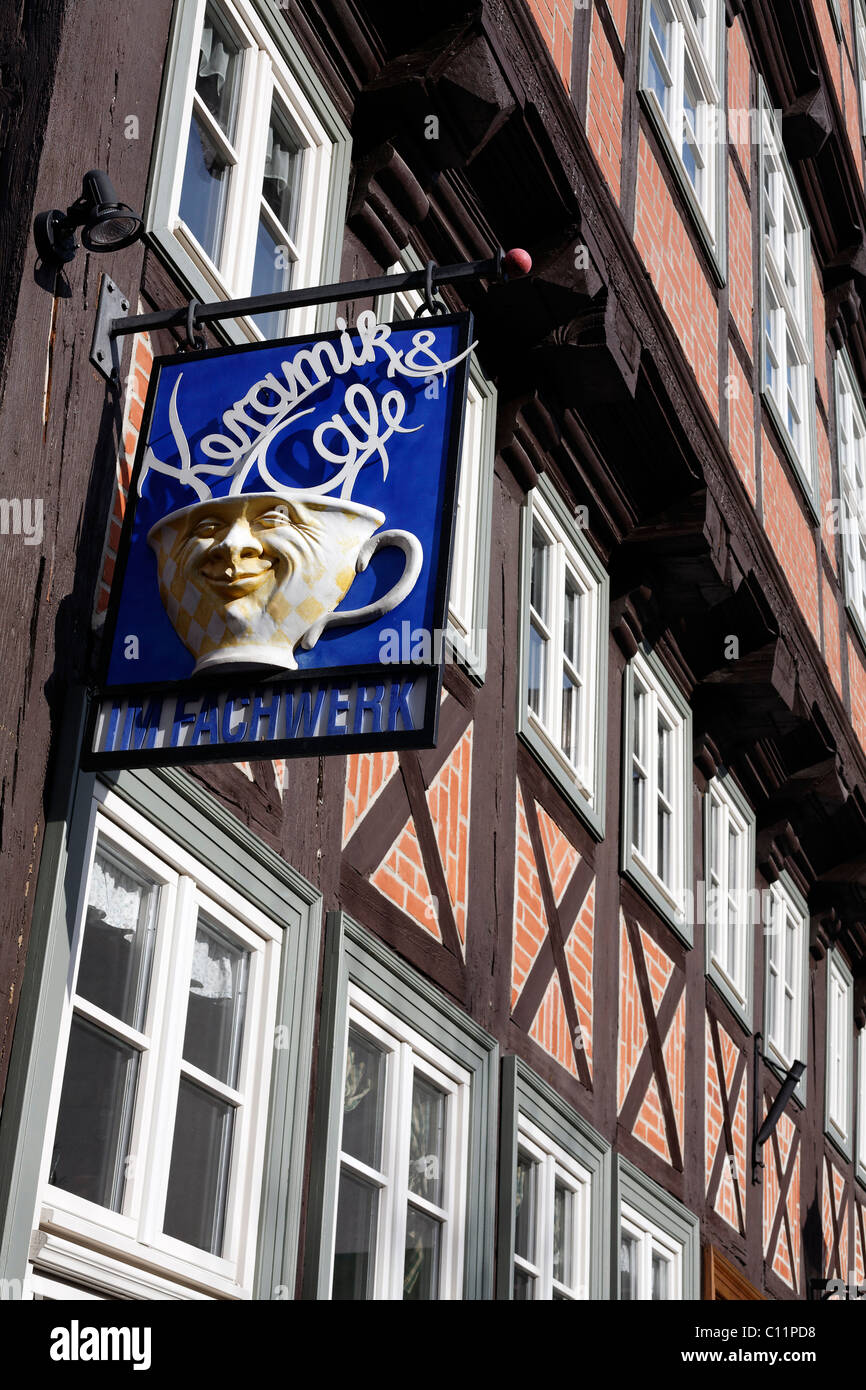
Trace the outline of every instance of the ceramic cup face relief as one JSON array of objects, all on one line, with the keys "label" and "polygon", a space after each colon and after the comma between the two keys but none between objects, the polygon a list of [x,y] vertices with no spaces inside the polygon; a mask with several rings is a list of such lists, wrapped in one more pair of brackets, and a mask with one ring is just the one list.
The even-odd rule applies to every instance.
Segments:
[{"label": "ceramic cup face relief", "polygon": [[152,528],[147,539],[156,556],[161,599],[175,630],[196,661],[195,674],[223,665],[264,665],[282,669],[296,670],[295,646],[315,629],[317,636],[351,587],[361,551],[385,520],[382,511],[336,497],[267,492],[206,500],[170,514]]}]

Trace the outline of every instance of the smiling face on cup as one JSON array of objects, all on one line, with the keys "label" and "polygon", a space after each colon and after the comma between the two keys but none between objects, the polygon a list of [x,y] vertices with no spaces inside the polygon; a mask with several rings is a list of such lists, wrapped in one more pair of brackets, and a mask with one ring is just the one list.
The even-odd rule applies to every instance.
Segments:
[{"label": "smiling face on cup", "polygon": [[294,647],[315,622],[336,609],[353,582],[359,549],[385,520],[381,511],[338,498],[274,493],[245,494],[202,501],[165,516],[147,535],[156,557],[161,599],[176,632],[196,659],[195,673],[222,664],[255,664],[295,670]]},{"label": "smiling face on cup", "polygon": [[235,508],[208,511],[205,507],[186,537],[180,539],[175,548],[179,568],[196,587],[211,593],[218,603],[227,606],[251,598],[256,608],[265,609],[276,591],[285,584],[310,546],[303,543],[306,532],[309,541],[321,530],[314,523],[315,514],[298,515],[299,508],[277,499],[256,497],[239,497]]}]

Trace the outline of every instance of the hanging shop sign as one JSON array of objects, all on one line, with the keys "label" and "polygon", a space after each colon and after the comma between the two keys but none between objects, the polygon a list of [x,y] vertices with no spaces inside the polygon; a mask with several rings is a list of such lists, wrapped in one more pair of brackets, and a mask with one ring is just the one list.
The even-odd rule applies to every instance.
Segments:
[{"label": "hanging shop sign", "polygon": [[434,745],[443,663],[433,644],[423,644],[419,663],[391,664],[393,644],[382,637],[395,629],[435,633],[444,628],[472,318],[465,313],[383,325],[368,310],[349,331],[342,319],[329,335],[162,358],[154,363],[108,616],[105,671],[91,711],[85,762],[94,768],[249,759]]}]

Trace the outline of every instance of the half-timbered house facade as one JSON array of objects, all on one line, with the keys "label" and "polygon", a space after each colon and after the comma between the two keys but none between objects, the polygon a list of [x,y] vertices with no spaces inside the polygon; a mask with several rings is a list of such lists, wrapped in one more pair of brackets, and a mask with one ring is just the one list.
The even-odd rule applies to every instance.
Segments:
[{"label": "half-timbered house facade", "polygon": [[[2,749],[4,891],[0,914],[0,1276],[24,1298],[806,1299],[866,1278],[866,334],[866,9],[861,0],[486,0],[407,6],[349,0],[149,0],[146,8],[81,1],[18,33],[0,135],[16,213],[3,210],[2,544],[8,597],[0,627],[7,696]],[[96,667],[153,359],[184,345],[182,327],[127,339],[119,382],[108,388],[87,357],[104,265],[135,313],[486,258],[499,247],[527,247],[534,267],[523,280],[467,282],[441,291],[447,307],[475,314],[438,743],[433,749],[96,774],[80,770],[84,710]],[[83,251],[56,275],[37,263],[29,226],[35,213],[73,201],[82,172],[97,163],[144,220],[145,238],[105,261]],[[207,329],[208,346],[309,333],[371,307],[386,321],[423,311],[423,296],[398,295],[231,320]]]}]

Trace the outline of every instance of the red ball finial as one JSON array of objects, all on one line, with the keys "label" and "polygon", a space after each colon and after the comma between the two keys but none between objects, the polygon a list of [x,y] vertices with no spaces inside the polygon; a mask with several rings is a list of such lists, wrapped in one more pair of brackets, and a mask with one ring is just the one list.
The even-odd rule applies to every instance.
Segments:
[{"label": "red ball finial", "polygon": [[508,278],[518,278],[526,275],[532,270],[532,258],[526,250],[519,248],[513,248],[505,254],[502,265],[504,275]]}]

